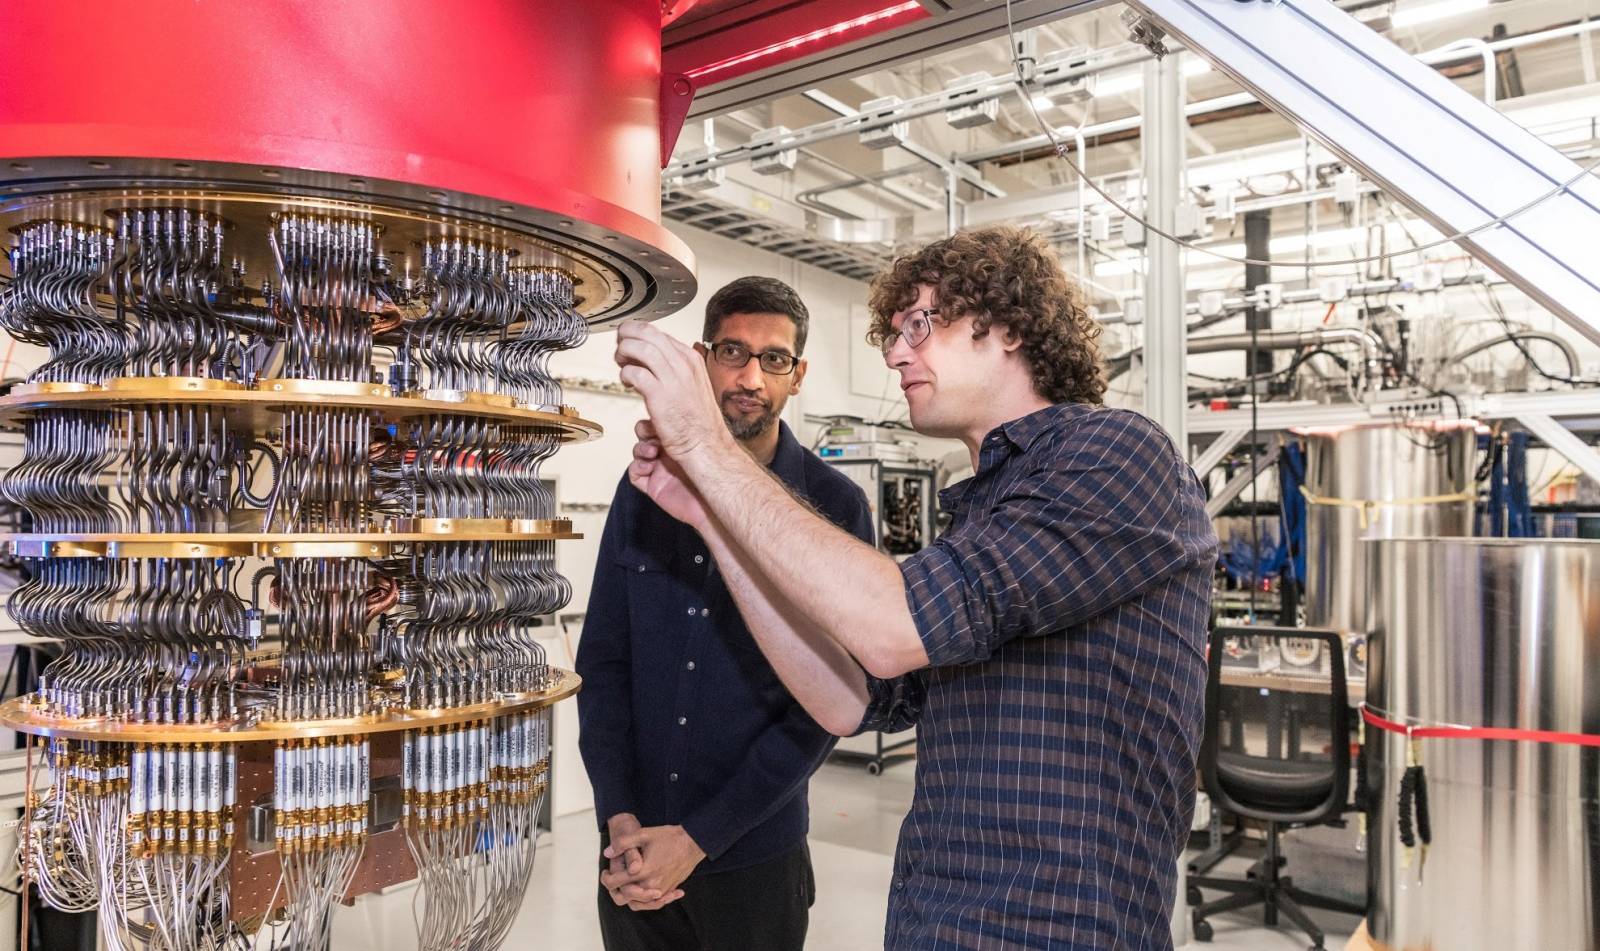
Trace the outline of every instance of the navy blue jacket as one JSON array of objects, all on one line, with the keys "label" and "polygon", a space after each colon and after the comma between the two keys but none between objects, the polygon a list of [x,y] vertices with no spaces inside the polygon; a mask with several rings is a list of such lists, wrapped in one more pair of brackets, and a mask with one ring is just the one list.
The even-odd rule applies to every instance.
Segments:
[{"label": "navy blue jacket", "polygon": [[[808,830],[807,783],[835,742],[790,695],[759,650],[698,533],[664,513],[624,478],[618,489],[605,528],[576,663],[584,682],[578,697],[581,753],[594,789],[597,818],[602,830],[612,815],[631,811],[644,826],[680,824],[707,855],[694,874],[728,871],[757,864],[801,846]],[[783,423],[771,470],[785,485],[829,519],[871,545],[873,539],[870,512],[863,492],[845,476],[805,450]]]}]

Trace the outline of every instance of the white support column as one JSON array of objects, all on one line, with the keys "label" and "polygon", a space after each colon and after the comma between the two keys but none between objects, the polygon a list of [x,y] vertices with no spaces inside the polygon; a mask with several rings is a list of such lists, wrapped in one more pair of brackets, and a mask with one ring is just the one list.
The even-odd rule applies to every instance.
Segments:
[{"label": "white support column", "polygon": [[[1147,233],[1144,284],[1144,331],[1145,413],[1170,434],[1182,456],[1188,456],[1187,419],[1185,298],[1182,254],[1175,244],[1153,233]],[[1183,185],[1186,123],[1179,53],[1146,62],[1143,68],[1143,117],[1142,156],[1145,190],[1144,210],[1149,221],[1171,234],[1176,231],[1176,211]],[[1170,929],[1174,946],[1188,945],[1190,938],[1190,919],[1185,899],[1186,861],[1180,856]]]},{"label": "white support column", "polygon": [[[1185,303],[1182,251],[1173,243],[1152,233],[1147,235],[1147,269],[1144,282],[1145,324],[1145,412],[1170,433],[1179,448],[1187,456],[1186,430]],[[1150,221],[1170,233],[1176,231],[1176,208],[1181,196],[1184,168],[1185,126],[1179,53],[1145,62],[1143,92],[1145,122],[1142,148],[1145,185],[1145,211]]]}]

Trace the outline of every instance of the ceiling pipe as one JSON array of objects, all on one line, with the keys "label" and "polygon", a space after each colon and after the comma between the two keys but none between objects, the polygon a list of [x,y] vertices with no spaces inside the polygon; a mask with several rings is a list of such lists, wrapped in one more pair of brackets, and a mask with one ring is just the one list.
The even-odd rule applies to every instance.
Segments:
[{"label": "ceiling pipe", "polygon": [[[1190,337],[1186,344],[1186,353],[1193,354],[1228,352],[1255,349],[1267,351],[1295,350],[1311,347],[1351,346],[1360,348],[1369,379],[1375,378],[1380,370],[1383,341],[1374,332],[1358,328],[1332,327],[1290,331],[1260,331],[1254,334],[1246,332]],[[1107,380],[1113,379],[1130,369],[1135,356],[1142,352],[1142,348],[1134,348],[1107,361]]]}]

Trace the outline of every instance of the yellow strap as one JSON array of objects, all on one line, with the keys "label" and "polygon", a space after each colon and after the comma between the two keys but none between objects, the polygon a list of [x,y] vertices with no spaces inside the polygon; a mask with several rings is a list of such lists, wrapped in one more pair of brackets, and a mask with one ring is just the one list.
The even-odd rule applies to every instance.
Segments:
[{"label": "yellow strap", "polygon": [[1375,510],[1385,508],[1441,504],[1476,501],[1475,489],[1451,494],[1398,499],[1350,499],[1335,497],[1325,497],[1314,494],[1303,485],[1299,488],[1309,505],[1339,506],[1357,509],[1360,515],[1360,527],[1364,529],[1368,527],[1371,513]]}]

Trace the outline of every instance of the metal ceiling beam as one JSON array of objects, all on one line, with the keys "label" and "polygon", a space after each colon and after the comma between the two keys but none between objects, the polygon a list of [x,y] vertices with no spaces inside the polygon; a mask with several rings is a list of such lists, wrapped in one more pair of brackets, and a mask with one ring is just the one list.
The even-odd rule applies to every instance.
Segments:
[{"label": "metal ceiling beam", "polygon": [[1567,188],[1503,224],[1459,240],[1464,248],[1590,339],[1600,343],[1600,279],[1592,265],[1593,248],[1600,246],[1600,181],[1555,149],[1326,0],[1242,3],[1211,0],[1128,0],[1131,5],[1362,172],[1446,236],[1475,228],[1572,182]]},{"label": "metal ceiling beam", "polygon": [[[1600,431],[1600,403],[1592,389],[1566,392],[1515,393],[1458,396],[1462,405],[1459,417],[1448,398],[1433,396],[1403,400],[1396,398],[1370,404],[1338,404],[1261,402],[1254,416],[1255,429],[1265,432],[1307,427],[1343,426],[1407,420],[1433,420],[1462,418],[1491,419],[1519,419],[1538,414],[1561,420],[1567,429],[1578,431]],[[1245,408],[1217,411],[1191,408],[1187,424],[1190,436],[1252,428],[1252,410]]]},{"label": "metal ceiling beam", "polygon": [[[1014,94],[1015,87],[1013,78],[1001,77],[954,84],[936,92],[906,100],[893,107],[866,114],[859,113],[807,126],[770,141],[735,146],[710,155],[673,163],[664,170],[664,176],[670,177],[710,170],[773,155],[837,138],[886,128],[909,120],[942,113],[953,106],[964,105]],[[1048,91],[1052,86],[1102,71],[1140,63],[1151,57],[1145,51],[1134,48],[1088,63],[1076,57],[1060,57],[1048,60],[1036,67],[1034,85]],[[794,91],[802,94],[811,86]]]},{"label": "metal ceiling beam", "polygon": [[[927,147],[909,140],[903,140],[898,147],[933,167],[943,170],[953,167],[960,178],[993,198],[1004,198],[1007,192],[985,179],[979,171],[967,163],[941,156]],[[803,94],[806,99],[841,116],[852,117],[861,113],[841,101],[818,90],[812,89]]]},{"label": "metal ceiling beam", "polygon": [[[1000,145],[958,154],[961,160],[974,164],[1002,159],[1020,152],[1049,147],[1052,142],[1043,132],[1037,135]],[[1256,103],[1258,98],[1249,93],[1236,93],[1188,103],[1184,107],[1185,115],[1190,118]],[[1141,128],[1144,119],[1138,114],[1083,127],[1081,131],[1086,139]]]},{"label": "metal ceiling beam", "polygon": [[[927,4],[935,16],[859,41],[828,49],[808,59],[745,75],[729,82],[712,85],[698,92],[688,115],[691,119],[720,114],[801,92],[827,83],[952,50],[1006,33],[1005,3],[954,0]],[[1108,4],[1109,0],[1014,0],[1011,6],[1016,30],[1021,31]]]},{"label": "metal ceiling beam", "polygon": [[[1535,42],[1542,42],[1581,32],[1563,28],[1515,38],[1495,44],[1485,44],[1478,48],[1443,48],[1416,54],[1418,61],[1443,69],[1449,64]],[[960,154],[959,159],[973,164],[1011,157],[1018,153],[1047,148],[1053,143],[1042,133],[1015,142]],[[1187,104],[1185,114],[1192,118],[1233,110],[1261,102],[1254,94],[1246,92],[1216,97]],[[1142,127],[1142,116],[1134,115],[1084,127],[1081,133],[1089,139],[1136,130]],[[1491,100],[1495,98],[1495,75],[1490,71],[1485,74],[1486,94]]]}]

